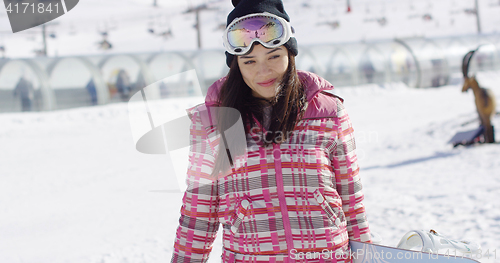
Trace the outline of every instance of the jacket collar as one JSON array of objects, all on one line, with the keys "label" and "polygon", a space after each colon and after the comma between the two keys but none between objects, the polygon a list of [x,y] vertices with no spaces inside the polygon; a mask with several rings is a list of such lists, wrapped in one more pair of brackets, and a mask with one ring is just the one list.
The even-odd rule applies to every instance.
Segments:
[{"label": "jacket collar", "polygon": [[[315,96],[322,91],[333,90],[334,86],[326,80],[313,73],[299,70],[297,72],[299,77],[302,82],[305,89],[308,102],[311,102]],[[205,103],[207,106],[211,106],[215,105],[217,101],[218,95],[222,86],[226,79],[226,77],[223,77],[212,84],[208,89],[207,94],[205,99]]]}]

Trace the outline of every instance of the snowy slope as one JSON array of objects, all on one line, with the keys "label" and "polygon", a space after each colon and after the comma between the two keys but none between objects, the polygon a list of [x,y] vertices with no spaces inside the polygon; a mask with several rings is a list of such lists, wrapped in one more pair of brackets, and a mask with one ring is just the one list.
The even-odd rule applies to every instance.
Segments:
[{"label": "snowy slope", "polygon": [[[202,43],[204,49],[222,49],[222,42],[220,24],[225,25],[227,14],[233,9],[229,1],[186,0],[182,1],[164,0],[157,0],[159,7],[152,7],[153,0],[82,0],[76,7],[47,27],[48,33],[56,33],[56,38],[47,38],[49,56],[64,56],[97,54],[151,52],[170,50],[196,50],[197,45],[194,13],[184,14],[187,9],[207,2],[210,9],[201,13]],[[476,17],[465,10],[474,8],[474,1],[466,0],[438,0],[434,1],[392,0],[351,0],[353,10],[347,14],[346,0],[309,0],[284,0],[285,7],[291,18],[299,44],[307,45],[323,43],[332,43],[412,37],[435,37],[477,34]],[[6,48],[5,56],[10,57],[34,57],[34,50],[42,48],[41,28],[35,28],[14,34],[10,33],[10,27],[5,10],[0,8],[0,44]],[[500,33],[498,26],[500,22],[500,3],[496,0],[479,0],[482,33]],[[99,50],[97,43],[103,39],[99,32],[108,32],[108,40],[114,47],[110,50]],[[159,33],[171,30],[172,36],[168,38],[148,33],[150,27]],[[376,21],[383,18],[387,21],[383,26]],[[432,20],[423,20],[424,15],[429,15]],[[338,27],[331,26],[337,21]]]},{"label": "snowy slope", "polygon": [[[146,155],[135,151],[129,124],[126,103],[41,113],[12,113],[0,115],[0,161],[0,262],[18,263],[103,262],[167,262],[171,255],[180,206],[181,194],[172,190],[176,187],[171,165],[165,155]],[[500,206],[497,201],[500,194],[500,149],[497,144],[454,148],[446,143],[455,132],[476,127],[477,121],[462,127],[461,124],[476,118],[472,93],[462,94],[459,86],[449,86],[438,89],[411,89],[401,85],[393,84],[382,87],[374,85],[337,89],[336,93],[343,97],[355,129],[367,210],[372,230],[379,233],[384,239],[383,244],[395,246],[405,232],[412,229],[435,229],[451,237],[475,240],[487,249],[500,251]],[[168,101],[166,114],[177,116],[186,108],[204,100],[198,97]],[[500,72],[480,75],[484,82],[500,81]],[[212,254],[211,262],[217,262],[221,244],[219,239]],[[500,116],[494,119],[495,126],[500,127]],[[493,89],[499,98],[500,86]],[[482,262],[500,262],[492,259]],[[498,130],[495,137],[500,138]]]},{"label": "snowy slope", "polygon": [[[170,162],[166,155],[146,155],[135,151],[125,103],[104,106],[39,113],[0,113],[0,262],[46,263],[73,262],[79,263],[164,262],[170,259],[182,195],[172,190],[177,187]],[[344,97],[355,128],[367,210],[372,229],[382,236],[386,245],[395,245],[406,231],[413,229],[435,229],[451,237],[477,240],[486,249],[497,250],[497,259],[483,262],[500,262],[500,205],[496,201],[500,195],[500,149],[497,144],[455,148],[446,143],[456,132],[476,128],[477,122],[462,124],[476,118],[472,93],[462,94],[459,86],[449,86],[437,89],[414,90],[398,84],[381,86],[373,85],[337,89],[336,93]],[[188,1],[158,0],[159,8],[149,7],[152,1],[140,0],[82,0],[76,8],[58,20],[58,38],[49,40],[49,54],[60,56],[186,49],[195,49],[194,16],[178,14],[184,9],[203,1]],[[397,37],[471,34],[476,31],[475,18],[462,12],[464,8],[471,8],[473,1],[457,0],[417,1],[383,1],[351,0],[354,12],[345,14],[345,1],[302,0],[284,0],[295,27],[300,44],[355,41]],[[213,3],[223,10],[202,13],[204,48],[221,48],[220,31],[214,30],[225,18],[230,9],[229,1],[217,1]],[[1,33],[0,44],[5,45],[9,57],[33,57],[33,49],[40,48],[41,38],[37,35],[17,35]],[[483,22],[483,31],[491,33],[498,29],[500,6],[496,0],[479,0]],[[202,102],[204,98],[171,99],[166,114],[177,116],[190,106]],[[500,97],[500,72],[479,75],[480,83],[493,88]],[[145,32],[151,21],[159,31],[171,27],[175,38],[165,40]],[[102,39],[97,32],[109,28],[109,40],[115,47],[110,51],[99,51],[95,44]],[[5,16],[0,16],[0,31],[10,30]],[[216,262],[221,250],[218,240],[210,262]],[[383,16],[389,21],[382,27],[374,20]],[[428,12],[435,18],[426,22],[419,17]],[[334,29],[324,23],[340,21],[340,27]],[[493,121],[496,127],[500,127],[500,116]]]}]

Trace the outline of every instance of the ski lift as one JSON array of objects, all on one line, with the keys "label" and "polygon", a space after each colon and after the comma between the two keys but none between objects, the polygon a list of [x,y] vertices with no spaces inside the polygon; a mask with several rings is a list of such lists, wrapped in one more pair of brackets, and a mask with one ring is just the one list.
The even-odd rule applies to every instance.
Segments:
[{"label": "ski lift", "polygon": [[165,31],[158,34],[160,36],[164,37],[166,39],[173,37],[173,34],[171,28],[169,28],[169,29]]},{"label": "ski lift", "polygon": [[46,56],[45,55],[45,54],[43,50],[44,49],[36,49],[32,51],[35,53],[35,56],[40,57]]},{"label": "ski lift", "polygon": [[149,23],[147,31],[152,34],[156,36],[160,36],[166,39],[173,37],[173,35],[169,20],[167,17],[164,22],[159,15],[157,21],[151,20]]},{"label": "ski lift", "polygon": [[366,23],[377,22],[380,26],[384,26],[386,25],[388,21],[387,21],[386,17],[382,17],[378,18],[364,19],[363,22]]},{"label": "ski lift", "polygon": [[326,23],[332,27],[332,29],[337,29],[340,25],[340,23],[337,19],[336,21],[328,22]]},{"label": "ski lift", "polygon": [[377,22],[380,26],[385,26],[387,23],[387,19],[384,17],[380,18],[379,19],[378,17]]},{"label": "ski lift", "polygon": [[108,21],[104,21],[104,22],[98,24],[97,29],[97,30],[105,40],[108,35],[108,32],[112,30],[116,29],[116,23],[113,18],[110,22],[111,26],[108,26]]},{"label": "ski lift", "polygon": [[464,10],[465,13],[469,15],[476,15],[476,10],[473,8],[468,8]]},{"label": "ski lift", "polygon": [[340,26],[340,22],[338,20],[332,21],[321,22],[316,25],[327,25],[331,27],[332,29],[336,29]]},{"label": "ski lift", "polygon": [[422,17],[423,20],[426,21],[430,21],[434,18],[429,14],[424,14]]},{"label": "ski lift", "polygon": [[112,49],[113,45],[108,41],[105,39],[102,41],[98,42],[98,48],[103,50],[107,50]]},{"label": "ski lift", "polygon": [[99,42],[97,42],[98,48],[104,50],[108,50],[112,48],[113,46],[107,39],[108,35],[108,31],[102,31],[98,33],[103,37],[103,40]]},{"label": "ski lift", "polygon": [[151,16],[149,17],[150,21],[148,22],[148,26],[147,31],[152,34],[156,33],[155,32],[154,25],[155,27],[155,22],[153,17]]}]

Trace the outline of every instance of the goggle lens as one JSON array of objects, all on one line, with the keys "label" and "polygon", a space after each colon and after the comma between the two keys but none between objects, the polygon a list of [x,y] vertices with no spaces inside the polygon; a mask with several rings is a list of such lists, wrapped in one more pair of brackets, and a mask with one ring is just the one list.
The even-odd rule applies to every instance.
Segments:
[{"label": "goggle lens", "polygon": [[227,33],[227,37],[229,44],[235,48],[239,47],[244,48],[248,46],[252,41],[257,38],[266,43],[271,42],[272,45],[280,44],[281,40],[280,39],[284,34],[284,28],[280,21],[276,19],[271,17],[259,16],[255,16],[239,21],[228,29]]}]

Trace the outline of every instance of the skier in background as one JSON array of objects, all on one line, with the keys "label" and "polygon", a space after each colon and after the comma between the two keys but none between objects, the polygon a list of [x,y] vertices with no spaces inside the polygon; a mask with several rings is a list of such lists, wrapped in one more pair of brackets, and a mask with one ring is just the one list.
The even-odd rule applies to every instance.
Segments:
[{"label": "skier in background", "polygon": [[361,64],[360,62],[362,71],[363,72],[367,81],[367,83],[373,83],[375,71],[375,69],[371,60],[368,54],[365,54],[362,59]]},{"label": "skier in background", "polygon": [[21,99],[21,107],[22,111],[31,111],[32,109],[33,102],[34,98],[34,93],[35,91],[32,83],[27,79],[23,76],[19,79],[19,80],[14,89],[14,96],[19,96]]},{"label": "skier in background", "polygon": [[129,99],[132,87],[131,85],[130,78],[127,72],[121,69],[120,70],[117,75],[116,86],[117,90],[121,97],[122,101],[126,101]]},{"label": "skier in background", "polygon": [[[314,73],[296,70],[295,63],[298,47],[281,0],[233,0],[234,9],[228,16],[224,39],[226,50],[226,62],[230,69],[228,75],[210,86],[204,103],[187,110],[191,120],[189,164],[186,178],[187,185],[175,240],[172,262],[207,262],[220,224],[222,228],[223,243],[222,262],[351,262],[349,240],[371,242],[370,229],[366,218],[352,125],[340,98],[328,92],[334,88],[331,84]],[[219,116],[211,114],[227,108],[238,110],[242,122],[243,142],[234,139],[239,136],[230,132],[234,124],[224,112]],[[304,260],[304,253],[320,253],[320,258]]]},{"label": "skier in background", "polygon": [[91,100],[91,105],[97,105],[97,93],[94,81],[92,79],[87,83],[86,87],[86,91],[87,90],[90,96]]}]

